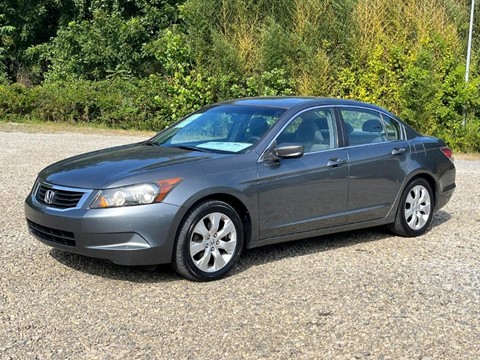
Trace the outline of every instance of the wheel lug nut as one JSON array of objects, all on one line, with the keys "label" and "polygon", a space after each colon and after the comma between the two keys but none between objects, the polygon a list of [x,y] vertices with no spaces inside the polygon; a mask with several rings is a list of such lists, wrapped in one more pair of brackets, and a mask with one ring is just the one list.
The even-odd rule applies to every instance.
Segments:
[{"label": "wheel lug nut", "polygon": [[212,252],[215,250],[213,246],[211,249]]}]

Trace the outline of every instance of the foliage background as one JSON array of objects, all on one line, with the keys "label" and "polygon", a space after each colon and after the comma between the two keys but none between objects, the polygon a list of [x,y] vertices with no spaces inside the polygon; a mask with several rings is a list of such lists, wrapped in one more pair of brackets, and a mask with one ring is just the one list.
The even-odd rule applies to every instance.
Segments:
[{"label": "foliage background", "polygon": [[[440,136],[458,151],[480,151],[480,2],[477,2],[471,75],[468,86],[464,81],[466,48],[470,7],[470,0],[195,0],[38,0],[1,0],[0,5],[0,119],[10,121],[50,121],[83,122],[121,128],[158,130],[188,113],[208,103],[229,98],[263,95],[309,95],[351,98],[374,103],[391,110],[423,133]],[[465,115],[468,126],[461,126]]]}]

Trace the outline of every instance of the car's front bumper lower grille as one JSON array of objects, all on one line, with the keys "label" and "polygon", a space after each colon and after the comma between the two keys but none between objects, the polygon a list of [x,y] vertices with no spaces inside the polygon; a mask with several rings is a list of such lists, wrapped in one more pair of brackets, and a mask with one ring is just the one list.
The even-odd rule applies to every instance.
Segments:
[{"label": "car's front bumper lower grille", "polygon": [[28,226],[31,233],[36,236],[46,241],[67,246],[74,247],[76,246],[75,236],[72,232],[64,231],[56,229],[43,226],[35,223],[27,219]]}]

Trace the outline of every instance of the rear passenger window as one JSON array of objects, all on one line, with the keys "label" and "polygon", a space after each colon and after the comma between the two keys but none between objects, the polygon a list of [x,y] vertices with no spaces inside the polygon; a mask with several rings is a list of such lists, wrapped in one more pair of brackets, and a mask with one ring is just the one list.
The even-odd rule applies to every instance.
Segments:
[{"label": "rear passenger window", "polygon": [[387,137],[380,114],[379,112],[363,109],[347,109],[339,109],[343,118],[348,136],[349,144],[352,145],[360,145],[387,141]]},{"label": "rear passenger window", "polygon": [[382,113],[382,117],[384,121],[386,132],[387,138],[389,141],[393,141],[402,139],[401,128],[399,122],[390,117],[383,114]]}]

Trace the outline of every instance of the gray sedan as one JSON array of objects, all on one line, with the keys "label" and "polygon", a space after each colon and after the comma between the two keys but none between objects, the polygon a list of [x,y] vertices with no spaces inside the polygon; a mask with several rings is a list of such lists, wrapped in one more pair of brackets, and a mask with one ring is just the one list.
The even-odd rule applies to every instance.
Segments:
[{"label": "gray sedan", "polygon": [[67,251],[108,260],[125,265],[150,265],[170,263],[178,273],[190,279],[205,281],[221,278],[234,266],[243,249],[366,227],[385,225],[395,234],[403,236],[419,236],[427,230],[434,210],[444,207],[455,190],[455,170],[451,151],[442,140],[421,135],[388,111],[370,104],[338,99],[287,97],[233,100],[208,106],[188,116],[147,141],[93,152],[60,161],[41,171],[25,204],[25,212],[30,233],[45,244]]}]

